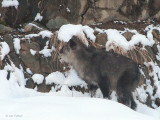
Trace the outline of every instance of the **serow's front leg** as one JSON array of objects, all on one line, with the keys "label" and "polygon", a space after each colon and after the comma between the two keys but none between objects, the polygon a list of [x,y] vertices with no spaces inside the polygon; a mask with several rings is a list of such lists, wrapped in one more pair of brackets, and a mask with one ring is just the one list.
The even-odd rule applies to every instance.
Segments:
[{"label": "serow's front leg", "polygon": [[106,98],[110,99],[110,83],[108,79],[104,78],[102,78],[99,82],[99,86],[104,98]]},{"label": "serow's front leg", "polygon": [[96,93],[96,91],[98,88],[98,86],[94,85],[89,85],[89,89],[91,94],[91,97],[94,97]]}]

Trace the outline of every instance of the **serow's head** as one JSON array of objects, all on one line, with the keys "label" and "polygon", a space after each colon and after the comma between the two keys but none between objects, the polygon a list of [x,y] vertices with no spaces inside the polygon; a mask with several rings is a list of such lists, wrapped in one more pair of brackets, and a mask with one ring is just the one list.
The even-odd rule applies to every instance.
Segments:
[{"label": "serow's head", "polygon": [[74,52],[79,48],[79,44],[77,43],[79,43],[79,39],[77,37],[73,36],[68,43],[67,43],[60,49],[59,54],[59,58],[64,62],[69,63],[73,57],[74,56]]}]

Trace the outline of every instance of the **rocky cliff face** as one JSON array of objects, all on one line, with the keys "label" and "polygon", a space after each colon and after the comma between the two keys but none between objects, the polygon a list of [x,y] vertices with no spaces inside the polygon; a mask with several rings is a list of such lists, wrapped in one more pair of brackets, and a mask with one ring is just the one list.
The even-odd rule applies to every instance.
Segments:
[{"label": "rocky cliff face", "polygon": [[148,18],[154,18],[159,19],[160,17],[160,4],[159,0],[36,0],[32,1],[24,0],[19,0],[19,4],[18,8],[12,7],[2,7],[1,2],[2,4],[2,0],[0,0],[0,22],[3,23],[7,24],[13,27],[17,27],[20,24],[25,23],[29,21],[33,21],[37,14],[38,12],[42,17],[43,15],[43,19],[40,23],[44,25],[50,29],[58,28],[59,27],[63,24],[69,23],[76,24],[92,24],[96,22],[106,22],[114,20],[124,20],[129,22],[137,20],[144,20]]}]

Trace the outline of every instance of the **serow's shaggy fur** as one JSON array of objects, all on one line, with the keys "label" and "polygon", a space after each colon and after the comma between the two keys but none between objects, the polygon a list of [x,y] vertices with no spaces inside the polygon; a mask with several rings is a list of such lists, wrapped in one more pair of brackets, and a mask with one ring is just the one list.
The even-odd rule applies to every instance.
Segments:
[{"label": "serow's shaggy fur", "polygon": [[73,66],[73,67],[77,72],[80,78],[84,80],[90,87],[90,89],[93,89],[99,87],[102,92],[104,98],[110,98],[110,94],[112,90],[115,90],[117,94],[119,102],[123,103],[123,104],[132,108],[132,109],[136,109],[136,104],[133,98],[132,92],[135,90],[138,85],[139,79],[139,71],[138,66],[135,62],[128,58],[118,54],[112,52],[108,52],[94,49],[95,48],[88,47],[81,42],[78,38],[74,36],[67,44],[63,46],[59,53],[60,58],[65,62]]}]

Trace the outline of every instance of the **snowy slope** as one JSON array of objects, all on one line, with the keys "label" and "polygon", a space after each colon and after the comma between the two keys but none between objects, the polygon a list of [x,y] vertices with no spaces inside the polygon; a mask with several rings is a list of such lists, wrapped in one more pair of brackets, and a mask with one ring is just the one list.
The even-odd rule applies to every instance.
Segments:
[{"label": "snowy slope", "polygon": [[77,97],[52,96],[35,96],[37,97],[20,98],[1,100],[0,101],[0,119],[5,120],[9,119],[12,120],[158,120],[158,118],[153,117],[149,116],[136,112],[125,106],[116,102],[108,100],[95,98]]},{"label": "snowy slope", "polygon": [[[19,86],[14,80],[1,79],[0,82],[0,120],[56,120],[91,120],[89,119],[96,120],[151,120],[159,120],[160,118],[160,109],[154,109],[150,108],[145,105],[138,103],[138,107],[136,112],[120,103],[113,101],[100,98],[91,98],[89,94],[85,93],[84,95],[80,92],[73,90],[71,91],[67,86],[63,85],[60,91],[56,92],[56,88],[52,88],[52,90],[48,93],[40,93],[35,90],[26,88],[22,85],[23,86]],[[4,79],[6,77],[6,73],[3,69],[3,71],[1,71],[1,75],[4,75]]]}]

